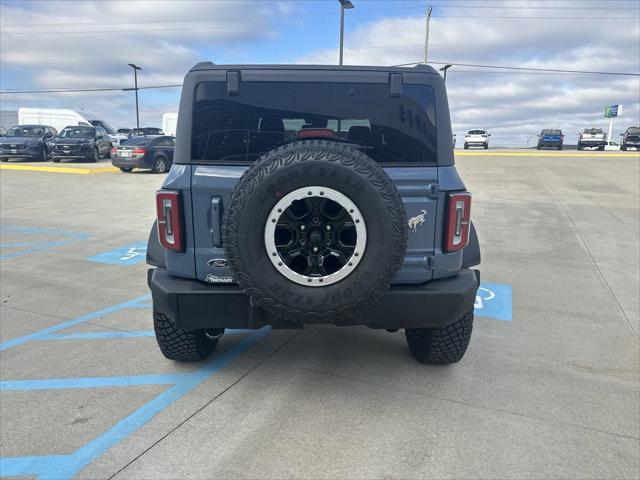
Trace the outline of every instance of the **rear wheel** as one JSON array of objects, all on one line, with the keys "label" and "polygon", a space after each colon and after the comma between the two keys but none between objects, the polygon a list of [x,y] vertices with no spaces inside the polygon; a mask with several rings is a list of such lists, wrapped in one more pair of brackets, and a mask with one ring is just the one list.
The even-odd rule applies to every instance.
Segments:
[{"label": "rear wheel", "polygon": [[43,146],[39,157],[39,161],[43,161],[43,162],[47,160],[47,154],[46,147]]},{"label": "rear wheel", "polygon": [[563,150],[563,146],[561,144],[558,148],[558,150]]},{"label": "rear wheel", "polygon": [[154,162],[152,169],[153,173],[165,173],[168,169],[168,164],[166,158],[162,157],[157,157]]},{"label": "rear wheel", "polygon": [[464,149],[468,149],[469,148],[468,144],[465,143],[464,145]]},{"label": "rear wheel", "polygon": [[153,315],[155,335],[157,342],[162,353],[167,359],[186,362],[204,360],[210,355],[217,345],[219,337],[223,334],[223,330],[213,332],[217,335],[210,335],[213,339],[207,336],[207,330],[191,330],[177,329],[173,323],[165,316],[161,313],[155,311]]},{"label": "rear wheel", "polygon": [[60,161],[60,159],[59,158],[56,158],[52,159],[52,162],[57,163],[61,162]]},{"label": "rear wheel", "polygon": [[622,145],[621,148],[622,151],[627,151],[627,147],[624,145]]},{"label": "rear wheel", "polygon": [[577,150],[583,150],[583,146],[579,143],[577,145]]},{"label": "rear wheel", "polygon": [[415,359],[422,363],[438,365],[456,363],[462,359],[466,351],[470,341],[472,331],[474,315],[472,311],[467,313],[461,318],[445,328],[428,328],[406,329],[405,332],[407,343],[411,352]]},{"label": "rear wheel", "polygon": [[133,170],[133,168],[131,167],[120,167],[121,172],[126,173],[131,173]]},{"label": "rear wheel", "polygon": [[488,144],[484,144],[484,148],[485,150],[488,149]]},{"label": "rear wheel", "polygon": [[8,162],[8,158],[4,158],[0,159],[0,161],[4,162]]}]

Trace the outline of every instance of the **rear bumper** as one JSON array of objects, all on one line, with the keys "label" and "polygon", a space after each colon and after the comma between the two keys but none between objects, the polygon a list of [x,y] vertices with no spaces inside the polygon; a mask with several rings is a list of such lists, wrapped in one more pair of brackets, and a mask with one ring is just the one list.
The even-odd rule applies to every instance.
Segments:
[{"label": "rear bumper", "polygon": [[[159,311],[175,323],[177,328],[186,329],[221,328],[246,328],[255,329],[270,325],[275,328],[302,328],[301,322],[286,322],[273,318],[264,310],[251,304],[249,297],[236,285],[209,285],[199,281],[171,276],[164,268],[148,269],[148,283],[152,293],[154,310]],[[479,270],[462,269],[459,275],[448,279],[434,280],[422,285],[393,285],[372,309],[355,318],[341,319],[331,323],[338,325],[364,325],[374,328],[423,328],[444,327],[454,322],[473,308],[480,279]]]},{"label": "rear bumper", "polygon": [[134,168],[151,168],[151,167],[146,160],[146,157],[134,158],[112,157],[112,162],[113,166],[117,167]]},{"label": "rear bumper", "polygon": [[606,145],[606,141],[602,140],[579,140],[579,142],[578,143],[585,147],[603,147]]}]

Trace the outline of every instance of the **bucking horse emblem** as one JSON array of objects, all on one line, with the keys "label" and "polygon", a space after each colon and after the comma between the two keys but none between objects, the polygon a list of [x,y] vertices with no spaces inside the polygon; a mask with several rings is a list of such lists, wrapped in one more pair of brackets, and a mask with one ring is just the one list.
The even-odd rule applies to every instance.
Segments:
[{"label": "bucking horse emblem", "polygon": [[417,227],[425,223],[425,217],[427,212],[425,210],[421,210],[421,213],[409,219],[408,224],[412,232],[414,233],[417,231]]}]

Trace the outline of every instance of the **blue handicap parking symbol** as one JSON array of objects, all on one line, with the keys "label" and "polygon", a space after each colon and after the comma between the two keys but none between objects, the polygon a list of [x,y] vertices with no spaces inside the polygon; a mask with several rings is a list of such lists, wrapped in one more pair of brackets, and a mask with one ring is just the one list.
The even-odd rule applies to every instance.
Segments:
[{"label": "blue handicap parking symbol", "polygon": [[512,321],[512,290],[510,285],[489,283],[482,283],[477,292],[474,308],[474,311],[477,316],[489,317],[497,320]]},{"label": "blue handicap parking symbol", "polygon": [[134,265],[144,261],[146,256],[146,243],[139,243],[125,246],[87,258],[87,260],[95,262],[125,266]]}]

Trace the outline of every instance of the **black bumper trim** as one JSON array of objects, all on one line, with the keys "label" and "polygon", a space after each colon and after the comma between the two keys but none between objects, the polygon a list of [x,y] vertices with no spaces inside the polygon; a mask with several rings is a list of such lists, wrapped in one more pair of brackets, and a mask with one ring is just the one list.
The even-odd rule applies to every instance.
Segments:
[{"label": "black bumper trim", "polygon": [[[274,328],[302,328],[303,324],[296,322],[283,322],[270,316],[266,311],[251,304],[250,298],[236,285],[209,285],[199,281],[171,276],[164,268],[148,269],[148,283],[152,293],[154,310],[162,313],[182,329],[223,328],[244,328],[257,329],[269,324]],[[341,319],[331,323],[338,325],[366,325],[373,328],[417,328],[444,327],[454,322],[473,308],[480,281],[480,274],[478,270],[462,269],[459,275],[447,279],[435,280],[419,285],[393,285],[372,309],[355,318]]]}]

